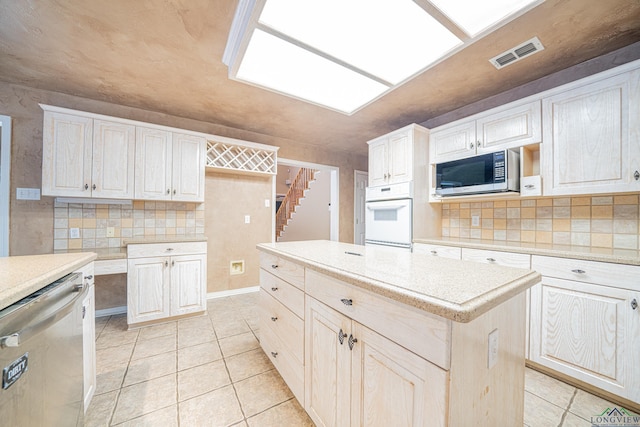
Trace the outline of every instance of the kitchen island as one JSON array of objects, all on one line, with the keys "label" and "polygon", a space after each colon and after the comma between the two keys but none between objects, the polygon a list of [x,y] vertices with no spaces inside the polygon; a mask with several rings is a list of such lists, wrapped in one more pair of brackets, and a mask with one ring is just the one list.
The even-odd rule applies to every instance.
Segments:
[{"label": "kitchen island", "polygon": [[402,252],[380,247],[366,247],[327,241],[258,244],[261,255],[260,333],[262,346],[296,397],[317,425],[451,425],[522,425],[524,397],[525,318],[525,290],[540,281],[540,274],[527,270],[478,264]]}]

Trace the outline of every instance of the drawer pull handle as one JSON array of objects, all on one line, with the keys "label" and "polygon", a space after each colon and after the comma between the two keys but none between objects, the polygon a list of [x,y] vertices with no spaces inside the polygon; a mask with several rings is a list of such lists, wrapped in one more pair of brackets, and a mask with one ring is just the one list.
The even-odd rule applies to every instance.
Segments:
[{"label": "drawer pull handle", "polygon": [[526,189],[531,189],[535,188],[535,185],[531,184],[528,184],[526,185],[525,186]]},{"label": "drawer pull handle", "polygon": [[174,250],[175,249],[170,247],[165,250],[168,252],[170,252]]},{"label": "drawer pull handle", "polygon": [[429,252],[433,255],[437,255],[437,250],[432,250]]},{"label": "drawer pull handle", "polygon": [[271,352],[271,355],[275,358],[277,357],[278,353],[276,352]]},{"label": "drawer pull handle", "polygon": [[636,299],[634,298],[631,302],[631,308],[634,310],[636,310],[638,306],[638,303]]},{"label": "drawer pull handle", "polygon": [[344,305],[348,306],[352,306],[353,301],[351,300],[353,299],[341,299],[341,301]]},{"label": "drawer pull handle", "polygon": [[89,276],[85,276],[84,279],[88,280],[92,280],[93,279],[93,275],[87,275]]},{"label": "drawer pull handle", "polygon": [[271,317],[271,319],[273,322],[277,321],[278,318],[276,317]]},{"label": "drawer pull handle", "polygon": [[577,269],[573,269],[571,270],[573,273],[580,274],[585,274],[586,272],[585,270]]},{"label": "drawer pull handle", "polygon": [[278,290],[278,288],[277,287],[273,287],[270,289],[274,292]]},{"label": "drawer pull handle", "polygon": [[495,259],[491,257],[485,259],[488,261],[491,262],[496,262],[496,259]]},{"label": "drawer pull handle", "polygon": [[277,269],[279,266],[276,264],[272,264],[271,267],[273,269]]},{"label": "drawer pull handle", "polygon": [[347,336],[346,333],[343,332],[342,329],[340,329],[338,335],[338,339],[340,344],[343,345],[344,340]]},{"label": "drawer pull handle", "polygon": [[351,351],[353,349],[354,345],[358,340],[354,337],[351,335],[350,335],[348,340],[348,344]]}]

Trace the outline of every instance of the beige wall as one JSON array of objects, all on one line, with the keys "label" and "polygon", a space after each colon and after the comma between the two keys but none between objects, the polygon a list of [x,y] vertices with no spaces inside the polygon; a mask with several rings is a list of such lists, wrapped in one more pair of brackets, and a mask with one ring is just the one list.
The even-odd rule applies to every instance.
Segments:
[{"label": "beige wall", "polygon": [[[340,227],[339,240],[346,242],[353,242],[353,169],[367,170],[367,157],[343,152],[331,152],[295,141],[275,138],[239,129],[118,105],[118,100],[108,103],[22,86],[0,82],[0,114],[12,117],[13,121],[11,177],[10,224],[10,255],[52,253],[54,244],[54,198],[44,197],[39,201],[17,201],[15,197],[16,187],[41,188],[42,136],[42,124],[43,114],[38,102],[68,108],[215,134],[280,147],[279,156],[294,160],[324,164],[340,168]],[[206,221],[205,228],[209,237],[210,291],[229,289],[258,284],[257,275],[254,244],[240,239],[234,239],[227,229],[216,225],[240,218],[243,222],[247,204],[234,201],[261,195],[253,200],[264,209],[264,186],[271,188],[270,179],[241,178],[207,173]],[[98,301],[111,301],[116,305],[121,305],[123,288],[121,279],[96,281]],[[249,261],[247,272],[243,276],[226,277],[222,270],[225,263],[228,273],[228,263],[219,258],[222,250]],[[261,214],[253,213],[251,231],[255,226],[270,227],[255,233],[256,239],[261,241],[270,240],[271,222],[257,221]],[[252,194],[246,194],[246,198],[235,199],[229,195],[244,191],[245,185],[250,182],[246,188],[251,188]],[[226,204],[216,204],[220,193],[223,197],[230,196]],[[110,303],[106,303],[98,308],[106,308]],[[211,184],[220,179],[220,185]],[[252,118],[246,117],[249,124]],[[233,185],[227,185],[229,179]]]}]

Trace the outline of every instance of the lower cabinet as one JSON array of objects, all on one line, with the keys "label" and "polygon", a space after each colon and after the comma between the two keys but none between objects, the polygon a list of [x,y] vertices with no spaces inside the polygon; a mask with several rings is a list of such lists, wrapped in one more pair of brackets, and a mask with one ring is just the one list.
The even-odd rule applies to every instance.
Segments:
[{"label": "lower cabinet", "polygon": [[128,325],[206,311],[206,266],[207,262],[206,249],[206,241],[195,243],[149,244],[130,245],[128,249],[127,303]]},{"label": "lower cabinet", "polygon": [[307,351],[305,407],[312,420],[319,426],[394,426],[444,426],[446,422],[447,371],[443,370],[359,323],[307,296],[306,301],[307,312],[306,341]]},{"label": "lower cabinet", "polygon": [[97,384],[96,379],[96,372],[95,319],[95,298],[94,275],[94,263],[90,263],[83,267],[81,271],[84,285],[88,288],[88,292],[82,303],[83,347],[83,370],[84,410],[86,411],[95,393]]},{"label": "lower cabinet", "polygon": [[542,282],[531,289],[531,360],[539,364],[634,402],[640,402],[640,366],[637,361],[640,348],[640,308],[636,307],[640,299],[640,290],[637,279],[640,275],[640,267],[534,256],[532,267],[543,274]]}]

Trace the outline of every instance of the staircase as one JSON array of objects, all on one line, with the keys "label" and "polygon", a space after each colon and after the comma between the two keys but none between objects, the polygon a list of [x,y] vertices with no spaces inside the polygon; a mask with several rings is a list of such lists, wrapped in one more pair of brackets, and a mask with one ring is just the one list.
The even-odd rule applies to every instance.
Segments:
[{"label": "staircase", "polygon": [[309,189],[310,184],[315,178],[316,169],[301,168],[291,184],[289,189],[276,213],[276,241],[280,237],[296,209],[296,207],[300,205],[300,200],[304,197],[305,191]]}]

